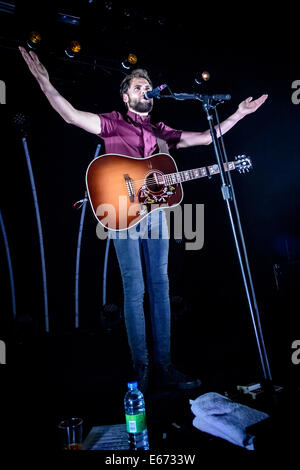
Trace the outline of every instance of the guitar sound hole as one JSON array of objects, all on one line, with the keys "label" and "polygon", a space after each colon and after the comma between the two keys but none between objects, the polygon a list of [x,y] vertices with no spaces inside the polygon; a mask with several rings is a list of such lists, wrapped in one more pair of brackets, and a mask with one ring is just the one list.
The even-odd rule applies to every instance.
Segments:
[{"label": "guitar sound hole", "polygon": [[164,185],[164,179],[162,174],[157,172],[151,172],[146,178],[146,184],[148,189],[152,192],[159,192],[163,189]]}]

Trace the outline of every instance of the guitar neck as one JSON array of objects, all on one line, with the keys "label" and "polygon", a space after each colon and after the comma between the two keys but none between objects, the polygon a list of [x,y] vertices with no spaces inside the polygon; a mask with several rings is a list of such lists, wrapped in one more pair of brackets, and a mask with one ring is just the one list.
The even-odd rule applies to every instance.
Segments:
[{"label": "guitar neck", "polygon": [[[169,185],[188,181],[204,177],[209,177],[216,174],[220,173],[219,165],[215,164],[214,165],[206,166],[199,168],[187,170],[182,171],[168,174],[165,174],[164,177],[165,183]],[[226,171],[235,170],[235,162],[232,161],[224,164],[224,170]]]}]

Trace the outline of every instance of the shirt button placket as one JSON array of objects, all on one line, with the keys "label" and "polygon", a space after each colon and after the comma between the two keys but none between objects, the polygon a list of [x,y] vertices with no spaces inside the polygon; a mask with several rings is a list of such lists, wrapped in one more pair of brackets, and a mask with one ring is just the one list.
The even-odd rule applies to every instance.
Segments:
[{"label": "shirt button placket", "polygon": [[141,125],[142,134],[143,142],[143,156],[146,157],[148,156],[147,145],[147,132],[143,125]]}]

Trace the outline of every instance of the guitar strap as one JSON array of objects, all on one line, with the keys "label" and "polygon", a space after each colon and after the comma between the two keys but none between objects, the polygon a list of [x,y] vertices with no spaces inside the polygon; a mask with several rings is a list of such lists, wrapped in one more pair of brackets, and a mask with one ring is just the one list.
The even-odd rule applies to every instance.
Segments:
[{"label": "guitar strap", "polygon": [[165,140],[161,139],[158,137],[156,137],[157,143],[159,150],[160,153],[164,153],[169,154],[169,148]]}]

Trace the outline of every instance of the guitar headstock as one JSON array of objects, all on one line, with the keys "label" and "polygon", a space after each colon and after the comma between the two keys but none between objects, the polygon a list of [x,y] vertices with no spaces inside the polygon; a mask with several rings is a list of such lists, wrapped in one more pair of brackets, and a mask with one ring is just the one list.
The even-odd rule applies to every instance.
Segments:
[{"label": "guitar headstock", "polygon": [[242,155],[240,156],[236,156],[235,159],[235,168],[241,173],[249,172],[249,170],[253,168],[252,162],[250,158],[245,156],[246,155]]}]

